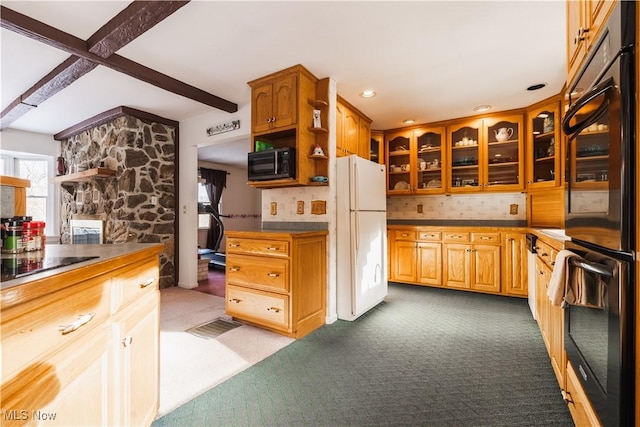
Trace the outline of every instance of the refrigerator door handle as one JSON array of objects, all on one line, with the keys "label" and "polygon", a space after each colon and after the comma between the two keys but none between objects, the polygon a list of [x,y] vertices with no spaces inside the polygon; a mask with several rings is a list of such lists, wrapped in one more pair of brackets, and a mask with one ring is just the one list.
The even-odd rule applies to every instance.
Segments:
[{"label": "refrigerator door handle", "polygon": [[354,215],[355,236],[355,250],[357,251],[359,247],[359,226],[358,215]]},{"label": "refrigerator door handle", "polygon": [[354,191],[351,209],[359,209],[359,187],[360,189],[359,180],[358,167],[357,162],[353,162],[353,176],[352,181],[355,185],[353,187]]}]

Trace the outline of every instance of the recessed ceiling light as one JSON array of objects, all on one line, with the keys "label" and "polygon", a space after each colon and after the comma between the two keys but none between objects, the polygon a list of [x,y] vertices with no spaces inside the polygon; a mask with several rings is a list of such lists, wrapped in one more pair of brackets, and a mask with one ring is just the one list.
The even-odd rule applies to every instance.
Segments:
[{"label": "recessed ceiling light", "polygon": [[540,83],[532,85],[527,88],[528,91],[533,91],[541,89],[545,87],[546,87],[547,84],[545,83]]},{"label": "recessed ceiling light", "polygon": [[360,95],[361,97],[366,98],[370,98],[376,96],[376,92],[372,90],[365,90],[360,93]]},{"label": "recessed ceiling light", "polygon": [[401,122],[404,124],[414,124],[415,122],[415,120],[413,119],[406,119]]},{"label": "recessed ceiling light", "polygon": [[489,110],[493,107],[490,105],[482,105],[478,106],[477,105],[474,109],[473,107],[473,111],[478,112],[484,112]]}]

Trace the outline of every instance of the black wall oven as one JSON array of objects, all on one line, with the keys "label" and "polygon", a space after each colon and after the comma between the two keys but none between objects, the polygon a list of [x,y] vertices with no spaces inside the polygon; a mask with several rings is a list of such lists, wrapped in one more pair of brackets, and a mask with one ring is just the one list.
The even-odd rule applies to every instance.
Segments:
[{"label": "black wall oven", "polygon": [[635,281],[634,276],[636,211],[635,192],[635,122],[636,118],[635,83],[637,76],[634,59],[636,2],[621,1],[615,7],[586,61],[567,91],[569,106],[562,123],[563,130],[568,137],[566,155],[565,233],[572,239],[565,247],[578,256],[569,259],[567,269],[568,284],[565,299],[565,348],[570,361],[603,425],[607,426],[634,425],[634,309]]}]

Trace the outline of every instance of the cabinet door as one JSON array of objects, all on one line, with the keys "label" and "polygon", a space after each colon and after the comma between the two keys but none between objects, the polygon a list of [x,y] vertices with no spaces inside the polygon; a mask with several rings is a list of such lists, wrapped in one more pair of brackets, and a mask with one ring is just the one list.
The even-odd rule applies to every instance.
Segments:
[{"label": "cabinet door", "polygon": [[410,194],[412,191],[411,160],[412,138],[412,131],[403,131],[386,135],[387,161],[387,194]]},{"label": "cabinet door", "polygon": [[481,191],[479,187],[481,178],[480,165],[480,159],[481,153],[480,148],[484,143],[484,136],[482,120],[471,121],[453,124],[448,129],[448,133],[450,144],[450,149],[448,157],[448,164],[447,183],[452,193],[471,192]]},{"label": "cabinet door", "polygon": [[416,243],[408,241],[394,241],[393,244],[392,256],[390,272],[391,272],[391,280],[402,282],[416,282]]},{"label": "cabinet door", "polygon": [[442,282],[441,272],[442,270],[442,248],[440,243],[430,243],[420,242],[417,246],[418,263],[417,266],[418,282],[430,285],[441,286]]},{"label": "cabinet door", "polygon": [[14,377],[2,383],[3,426],[45,425],[50,426],[85,426],[120,425],[109,417],[113,412],[110,406],[109,394],[111,390],[109,366],[109,328],[103,324],[95,329],[88,335],[70,345],[42,362],[31,364]]},{"label": "cabinet door", "polygon": [[366,159],[370,160],[371,156],[371,136],[370,123],[361,117],[360,116],[358,124],[358,155]]},{"label": "cabinet door", "polygon": [[568,407],[576,426],[585,427],[599,427],[602,425],[598,417],[593,409],[587,396],[579,380],[571,363],[567,363],[566,374],[566,389],[568,396]]},{"label": "cabinet door", "polygon": [[336,106],[336,153],[337,157],[345,156],[346,154],[345,150],[344,133],[345,107],[344,105],[337,101]]},{"label": "cabinet door", "polygon": [[471,288],[477,290],[488,291],[497,293],[500,292],[500,247],[492,245],[473,245],[471,250],[473,267],[472,268],[472,283]]},{"label": "cabinet door", "polygon": [[359,117],[354,111],[346,107],[345,106],[344,113],[345,111],[343,126],[343,143],[345,151],[345,155],[358,155],[359,145],[358,133],[359,129]]},{"label": "cabinet door", "polygon": [[269,130],[271,128],[273,116],[273,87],[270,83],[262,86],[254,88],[252,91],[252,104],[253,132],[261,132]]},{"label": "cabinet door", "polygon": [[279,128],[293,125],[297,123],[297,96],[296,83],[297,79],[295,75],[284,78],[273,83],[273,128]]},{"label": "cabinet door", "polygon": [[559,124],[560,118],[559,101],[532,110],[528,112],[529,133],[527,139],[527,157],[528,161],[527,180],[527,188],[543,188],[559,186],[561,174],[560,165],[562,156],[561,149]]},{"label": "cabinet door", "polygon": [[515,191],[524,189],[524,168],[523,151],[524,147],[523,118],[522,114],[510,116],[485,119],[486,144],[482,153],[482,185],[484,190],[508,191]]},{"label": "cabinet door", "polygon": [[386,164],[385,160],[384,149],[384,133],[380,131],[371,131],[370,148],[370,160],[376,162],[380,164]]},{"label": "cabinet door", "polygon": [[540,259],[536,258],[536,270],[537,274],[536,279],[536,316],[541,332],[543,340],[549,353],[550,350],[549,323],[549,313],[550,301],[547,295],[548,284],[551,274],[549,267]]},{"label": "cabinet door", "polygon": [[502,267],[503,265],[503,280],[505,293],[509,295],[527,296],[528,292],[527,269],[527,254],[525,233],[505,233],[505,238]]},{"label": "cabinet door", "polygon": [[566,357],[564,347],[564,310],[560,307],[549,304],[549,320],[550,358],[552,366],[561,389],[564,389],[565,385],[565,373],[564,369]]},{"label": "cabinet door", "polygon": [[445,147],[446,134],[444,128],[423,128],[414,130],[414,138],[416,147],[414,160],[416,180],[416,192],[428,194],[431,193],[436,194],[444,192],[445,186],[445,177],[444,170],[445,156],[446,152]]},{"label": "cabinet door", "polygon": [[443,256],[443,274],[444,286],[448,287],[466,289],[471,289],[471,275],[472,273],[471,250],[469,245],[461,244],[445,244]]},{"label": "cabinet door", "polygon": [[586,0],[581,0],[577,1],[566,1],[567,23],[567,73],[568,71],[567,83],[570,83],[578,68],[586,52],[586,46],[587,42],[584,30],[588,28],[586,13]]},{"label": "cabinet door", "polygon": [[115,375],[119,380],[116,397],[119,402],[119,406],[116,410],[120,425],[150,425],[154,418],[158,408],[159,398],[159,361],[157,356],[159,352],[159,294],[155,292],[146,295],[138,301],[124,309],[115,316],[114,327]]}]

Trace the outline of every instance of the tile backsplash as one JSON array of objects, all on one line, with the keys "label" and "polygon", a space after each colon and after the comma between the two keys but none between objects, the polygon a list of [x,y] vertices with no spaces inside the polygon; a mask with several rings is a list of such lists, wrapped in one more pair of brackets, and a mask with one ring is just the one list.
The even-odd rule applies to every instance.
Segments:
[{"label": "tile backsplash", "polygon": [[[387,219],[414,220],[495,220],[526,221],[526,193],[512,193],[475,194],[430,196],[414,196],[392,197],[387,198]],[[511,205],[517,205],[517,215],[510,214]],[[422,213],[419,213],[419,205],[422,205]]]}]

